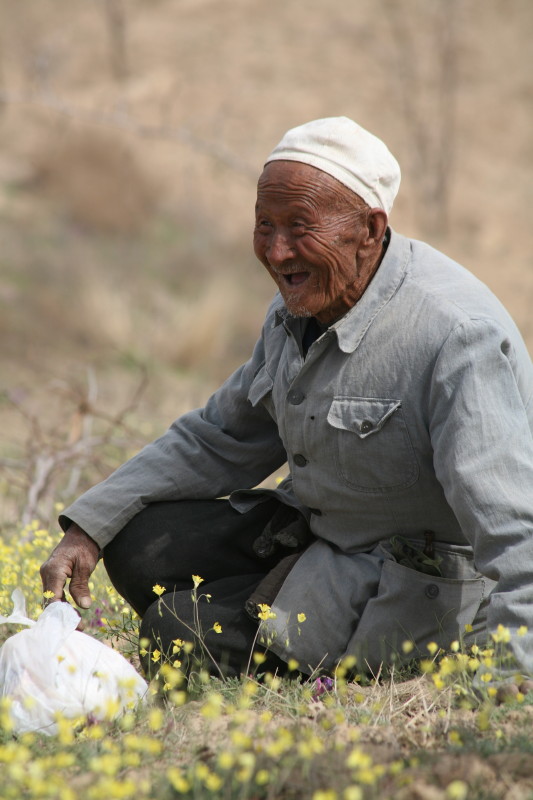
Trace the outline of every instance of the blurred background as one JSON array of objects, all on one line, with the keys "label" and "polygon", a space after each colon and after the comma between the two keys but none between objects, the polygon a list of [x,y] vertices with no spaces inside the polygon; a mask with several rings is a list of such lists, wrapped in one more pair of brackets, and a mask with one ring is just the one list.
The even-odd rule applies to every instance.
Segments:
[{"label": "blurred background", "polygon": [[[0,479],[0,511],[14,485],[36,490],[26,513],[31,516],[54,487],[65,498],[110,469],[141,444],[162,432],[177,414],[203,403],[211,391],[250,353],[274,289],[267,274],[254,258],[251,245],[255,185],[265,157],[289,127],[321,116],[348,115],[383,139],[402,164],[403,182],[390,222],[397,231],[428,241],[468,267],[493,289],[514,316],[531,350],[533,343],[533,226],[530,219],[533,196],[533,71],[532,67],[533,3],[525,0],[215,0],[0,0]],[[52,487],[61,456],[67,464],[77,446],[93,468]]]}]

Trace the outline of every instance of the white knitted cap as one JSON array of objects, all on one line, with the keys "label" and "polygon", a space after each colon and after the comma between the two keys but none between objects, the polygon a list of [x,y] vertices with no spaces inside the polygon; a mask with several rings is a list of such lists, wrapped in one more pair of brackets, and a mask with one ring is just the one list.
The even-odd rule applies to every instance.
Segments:
[{"label": "white knitted cap", "polygon": [[311,121],[288,131],[266,160],[265,164],[275,160],[285,160],[296,161],[311,165],[331,175],[361,197],[371,207],[380,207],[389,214],[400,184],[401,174],[399,164],[382,141],[347,117],[331,117]]}]

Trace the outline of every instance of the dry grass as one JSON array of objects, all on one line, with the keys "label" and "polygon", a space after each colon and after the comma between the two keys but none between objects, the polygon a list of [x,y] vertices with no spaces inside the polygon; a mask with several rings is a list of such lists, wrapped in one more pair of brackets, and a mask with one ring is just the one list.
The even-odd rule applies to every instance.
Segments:
[{"label": "dry grass", "polygon": [[[503,300],[532,345],[533,230],[528,221],[533,167],[530,132],[532,83],[528,52],[532,12],[528,1],[462,3],[418,0],[398,4],[311,0],[302,16],[297,0],[274,0],[267,15],[257,1],[159,3],[148,9],[141,1],[85,4],[80,0],[43,0],[38,4],[14,4],[0,0],[3,21],[0,99],[0,223],[3,250],[0,271],[0,361],[5,388],[33,389],[93,364],[111,403],[132,364],[141,362],[151,369],[154,385],[142,410],[159,428],[190,403],[196,406],[251,350],[273,287],[252,256],[250,242],[255,179],[266,154],[288,126],[319,115],[347,113],[383,136],[401,161],[405,178],[391,221],[400,231],[429,239],[485,279]],[[117,68],[117,48],[124,68]],[[177,393],[185,404],[172,402]]]}]

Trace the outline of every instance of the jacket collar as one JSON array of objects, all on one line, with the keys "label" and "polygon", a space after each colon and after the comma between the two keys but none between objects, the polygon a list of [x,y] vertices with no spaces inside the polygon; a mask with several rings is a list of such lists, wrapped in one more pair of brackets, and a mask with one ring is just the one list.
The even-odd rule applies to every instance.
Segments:
[{"label": "jacket collar", "polygon": [[[385,255],[371,282],[362,296],[355,306],[328,328],[336,333],[339,348],[346,353],[354,352],[363,338],[367,330],[381,310],[392,298],[400,286],[404,279],[410,256],[410,244],[407,238],[391,230],[390,242]],[[295,319],[287,310],[283,304],[275,313],[274,327],[284,323],[289,327],[294,326]]]}]

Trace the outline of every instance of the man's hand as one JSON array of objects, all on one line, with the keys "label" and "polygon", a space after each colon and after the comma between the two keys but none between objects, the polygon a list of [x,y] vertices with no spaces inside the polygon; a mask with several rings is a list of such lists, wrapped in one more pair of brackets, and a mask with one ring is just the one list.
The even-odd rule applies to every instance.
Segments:
[{"label": "man's hand", "polygon": [[40,569],[41,576],[44,592],[53,592],[53,597],[48,602],[52,602],[65,599],[64,589],[66,582],[70,579],[69,591],[79,608],[88,609],[92,602],[88,585],[88,581],[97,563],[100,550],[99,546],[76,524],[72,523],[63,538]]}]

